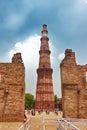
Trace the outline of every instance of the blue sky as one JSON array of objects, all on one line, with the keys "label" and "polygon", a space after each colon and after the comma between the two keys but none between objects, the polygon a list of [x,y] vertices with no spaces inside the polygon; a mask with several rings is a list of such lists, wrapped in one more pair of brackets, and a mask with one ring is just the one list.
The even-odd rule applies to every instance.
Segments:
[{"label": "blue sky", "polygon": [[43,24],[47,24],[49,38],[50,40],[49,45],[50,43],[51,57],[51,65],[53,69],[53,75],[54,93],[58,95],[58,97],[61,97],[61,93],[60,70],[59,66],[63,56],[64,51],[68,48],[73,50],[75,52],[77,64],[79,64],[83,65],[87,63],[87,0],[49,0],[45,1],[41,0],[14,0],[16,1],[9,0],[5,0],[0,3],[0,62],[11,62],[11,58],[13,54],[13,53],[20,52],[22,53],[22,55],[26,69],[26,91],[35,95],[37,76],[36,69],[38,68],[39,60],[40,39],[42,27]]}]

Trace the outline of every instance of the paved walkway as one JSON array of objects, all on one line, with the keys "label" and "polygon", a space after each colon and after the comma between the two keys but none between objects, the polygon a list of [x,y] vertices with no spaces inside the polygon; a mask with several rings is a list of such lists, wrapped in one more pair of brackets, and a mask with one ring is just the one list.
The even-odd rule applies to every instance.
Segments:
[{"label": "paved walkway", "polygon": [[18,129],[22,124],[22,122],[9,122],[11,123],[7,122],[0,122],[0,130],[18,130]]},{"label": "paved walkway", "polygon": [[[49,113],[51,114],[47,114],[44,112],[40,114],[37,112],[36,112],[35,116],[33,116],[30,114],[26,113],[28,120],[30,117],[31,121],[31,125],[30,130],[42,130],[42,126],[46,127],[45,128],[45,130],[57,130],[58,126],[57,119],[62,117],[62,113],[59,112],[57,116],[55,113],[51,112]],[[24,123],[22,122],[9,122],[11,123],[7,122],[0,122],[0,130],[18,130],[18,128]],[[83,125],[75,125],[79,128],[81,129],[79,130],[87,130],[87,125],[81,126]],[[44,126],[43,124],[44,122]]]},{"label": "paved walkway", "polygon": [[[60,112],[58,115],[57,115],[52,112],[51,111],[49,115],[48,115],[44,112],[40,114],[39,115],[37,111],[35,116],[32,116],[30,113],[30,115],[26,113],[27,117],[27,118],[31,118],[31,123],[32,125],[31,130],[41,130],[42,126],[43,117],[44,118],[49,118],[47,119],[55,118],[56,119],[62,116]],[[0,122],[0,130],[18,130],[18,128],[24,123],[22,122],[9,122],[11,123],[7,122]],[[51,126],[47,126],[46,124],[46,128],[49,127]],[[51,130],[51,128],[49,129]]]},{"label": "paved walkway", "polygon": [[60,112],[59,111],[58,115],[53,112],[51,112],[48,114],[47,114],[44,112],[43,111],[40,115],[37,111],[35,115],[36,116],[28,115],[26,112],[27,117],[31,119],[31,125],[30,130],[42,130],[43,127],[45,127],[45,130],[57,130],[58,126],[58,118],[61,118],[62,117],[62,113]]}]

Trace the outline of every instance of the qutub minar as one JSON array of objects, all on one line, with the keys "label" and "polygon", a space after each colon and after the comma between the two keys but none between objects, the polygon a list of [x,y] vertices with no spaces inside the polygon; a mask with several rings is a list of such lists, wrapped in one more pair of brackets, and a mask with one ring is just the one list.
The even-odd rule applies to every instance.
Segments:
[{"label": "qutub minar", "polygon": [[40,55],[39,60],[39,66],[37,70],[37,82],[36,93],[35,108],[35,109],[46,110],[50,110],[54,109],[55,106],[54,101],[54,97],[53,84],[52,77],[53,69],[51,68],[50,59],[50,53],[51,53],[49,49],[49,44],[48,42],[49,40],[48,36],[47,25],[44,24],[42,30],[42,36],[40,40],[41,40],[41,44],[39,54]]}]

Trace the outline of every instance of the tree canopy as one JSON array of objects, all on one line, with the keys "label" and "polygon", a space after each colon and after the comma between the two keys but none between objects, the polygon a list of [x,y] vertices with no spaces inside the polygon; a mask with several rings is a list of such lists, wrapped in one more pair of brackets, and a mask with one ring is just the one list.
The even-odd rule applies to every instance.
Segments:
[{"label": "tree canopy", "polygon": [[34,96],[32,94],[28,93],[26,93],[25,96],[25,109],[30,109],[34,108],[35,100],[34,101]]}]

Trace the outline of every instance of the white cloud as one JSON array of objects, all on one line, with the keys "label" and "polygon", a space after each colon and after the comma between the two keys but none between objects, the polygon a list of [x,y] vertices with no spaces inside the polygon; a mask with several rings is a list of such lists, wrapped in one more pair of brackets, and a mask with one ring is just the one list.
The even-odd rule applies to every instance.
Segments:
[{"label": "white cloud", "polygon": [[51,53],[50,57],[51,61],[51,63],[54,63],[55,61],[55,55],[56,49],[52,42],[50,40],[49,42],[49,46]]},{"label": "white cloud", "polygon": [[64,53],[60,53],[58,56],[59,61],[60,60],[64,60],[63,59],[65,55]]},{"label": "white cloud", "polygon": [[85,3],[87,3],[87,0],[84,0]]},{"label": "white cloud", "polygon": [[37,64],[38,59],[38,55],[40,54],[38,54],[40,47],[40,36],[36,34],[33,36],[31,36],[26,39],[25,40],[21,42],[17,42],[13,47],[8,53],[9,57],[12,58],[13,54],[17,52],[21,52],[22,53],[22,57],[25,64],[26,65],[27,65],[31,66],[29,65],[34,66],[36,64]]}]

